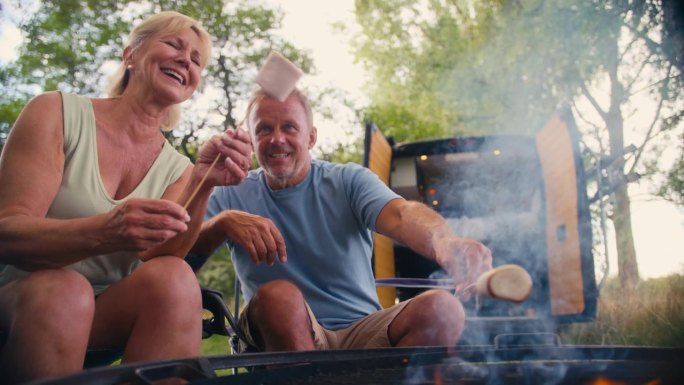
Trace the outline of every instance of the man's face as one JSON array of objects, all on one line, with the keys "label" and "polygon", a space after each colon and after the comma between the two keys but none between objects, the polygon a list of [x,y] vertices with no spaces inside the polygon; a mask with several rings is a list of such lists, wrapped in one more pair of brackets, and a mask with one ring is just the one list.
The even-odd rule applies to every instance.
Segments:
[{"label": "man's face", "polygon": [[309,172],[311,159],[309,151],[314,145],[316,141],[316,129],[309,124],[305,108],[297,96],[291,94],[284,102],[268,97],[263,98],[250,114],[249,119],[249,125],[257,158],[266,175],[270,187],[274,189],[280,189],[293,186],[301,182]]}]

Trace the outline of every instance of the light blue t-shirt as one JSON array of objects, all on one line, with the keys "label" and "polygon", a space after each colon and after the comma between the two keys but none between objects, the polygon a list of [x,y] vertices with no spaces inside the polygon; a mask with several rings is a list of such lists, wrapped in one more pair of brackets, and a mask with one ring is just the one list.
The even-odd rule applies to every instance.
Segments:
[{"label": "light blue t-shirt", "polygon": [[372,252],[372,235],[378,215],[387,203],[399,197],[366,168],[351,163],[342,165],[313,159],[311,170],[304,181],[294,187],[274,191],[268,186],[262,169],[252,171],[240,185],[216,188],[210,199],[206,220],[227,209],[239,210],[270,218],[285,238],[288,261],[282,265],[277,259],[273,266],[252,263],[244,249],[230,242],[226,244],[231,251],[234,265],[246,300],[250,299],[258,287],[272,280],[283,279],[292,281],[299,287],[320,323],[329,330],[341,328],[381,308],[378,302],[371,262]]}]

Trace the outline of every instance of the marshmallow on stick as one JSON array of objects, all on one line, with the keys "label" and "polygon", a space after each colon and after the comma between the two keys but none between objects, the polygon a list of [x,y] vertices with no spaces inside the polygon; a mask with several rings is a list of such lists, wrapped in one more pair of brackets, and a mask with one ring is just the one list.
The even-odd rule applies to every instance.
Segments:
[{"label": "marshmallow on stick", "polygon": [[284,101],[295,88],[296,84],[303,74],[302,70],[295,65],[279,53],[275,51],[271,51],[261,68],[256,78],[256,82],[266,93],[282,102]]},{"label": "marshmallow on stick", "polygon": [[528,272],[520,266],[512,264],[508,264],[499,266],[481,275],[477,280],[475,284],[476,292],[480,295],[512,302],[516,303],[520,303],[526,300],[531,293],[533,282]]},{"label": "marshmallow on stick", "polygon": [[[533,284],[532,280],[528,272],[523,268],[517,265],[511,264],[499,266],[480,275],[475,282],[459,290],[456,294],[461,295],[466,290],[474,287],[475,291],[478,296],[484,296],[496,299],[518,303],[525,301],[531,293]],[[454,289],[455,282],[450,278],[439,279],[431,278],[415,278],[391,277],[389,278],[380,278],[376,279],[376,286],[440,289]]]},{"label": "marshmallow on stick", "polygon": [[[275,51],[271,51],[261,68],[256,78],[256,83],[269,95],[283,102],[295,88],[297,82],[303,74],[303,71],[279,53]],[[195,189],[182,207],[187,208],[195,196],[211,170],[215,165],[220,157],[218,153],[216,157]]]}]

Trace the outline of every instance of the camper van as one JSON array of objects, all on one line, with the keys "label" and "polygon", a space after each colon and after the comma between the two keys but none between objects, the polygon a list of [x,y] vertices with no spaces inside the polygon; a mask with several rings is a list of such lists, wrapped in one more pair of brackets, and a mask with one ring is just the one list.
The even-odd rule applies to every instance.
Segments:
[{"label": "camper van", "polygon": [[[479,295],[465,303],[471,330],[494,324],[515,332],[549,330],[559,323],[587,321],[594,319],[598,294],[592,252],[592,235],[586,177],[582,165],[578,142],[579,135],[571,115],[568,111],[555,114],[536,135],[459,136],[407,143],[396,143],[382,135],[381,128],[370,123],[366,127],[364,164],[377,174],[392,190],[406,199],[422,202],[444,217],[457,235],[478,240],[491,249],[494,267],[514,263],[528,270],[533,282],[533,291],[528,299],[519,304],[494,300]],[[376,278],[400,277],[411,278],[443,278],[447,275],[437,264],[419,256],[409,249],[375,233],[374,266]],[[406,287],[378,287],[378,294],[384,307],[413,296],[425,289]],[[500,334],[501,330],[494,330],[491,334]]]}]

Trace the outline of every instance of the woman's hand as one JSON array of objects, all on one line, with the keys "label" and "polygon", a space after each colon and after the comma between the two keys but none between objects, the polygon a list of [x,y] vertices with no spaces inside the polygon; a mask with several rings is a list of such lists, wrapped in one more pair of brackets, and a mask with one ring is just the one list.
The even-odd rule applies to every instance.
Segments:
[{"label": "woman's hand", "polygon": [[144,251],[161,244],[181,233],[187,231],[190,218],[186,210],[177,203],[162,199],[130,199],[104,215],[105,219],[105,230],[101,242],[113,251],[123,250]]},{"label": "woman's hand", "polygon": [[[209,173],[203,183],[207,186],[212,186],[232,185],[239,184],[246,176],[252,163],[251,157],[252,149],[251,143],[248,134],[243,130],[237,130],[229,129],[221,135],[214,136],[206,143],[201,148],[198,155],[194,173],[196,177],[203,178],[209,169]],[[211,167],[215,160],[215,165]]]}]

